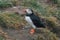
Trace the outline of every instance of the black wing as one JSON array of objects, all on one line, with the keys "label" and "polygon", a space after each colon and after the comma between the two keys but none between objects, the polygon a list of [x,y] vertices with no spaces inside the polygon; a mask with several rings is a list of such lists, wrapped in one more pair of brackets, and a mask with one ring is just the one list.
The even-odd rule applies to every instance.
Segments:
[{"label": "black wing", "polygon": [[36,27],[41,27],[45,28],[44,24],[42,22],[38,16],[33,15],[32,17],[31,15],[31,18],[33,22]]}]

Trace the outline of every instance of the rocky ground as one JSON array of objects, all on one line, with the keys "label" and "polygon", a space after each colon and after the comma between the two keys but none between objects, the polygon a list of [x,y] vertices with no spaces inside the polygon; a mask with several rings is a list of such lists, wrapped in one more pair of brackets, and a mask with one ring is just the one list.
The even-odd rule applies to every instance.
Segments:
[{"label": "rocky ground", "polygon": [[[25,28],[23,28],[18,30],[14,29],[8,29],[2,28],[4,29],[1,28],[0,30],[2,30],[1,33],[3,32],[4,34],[4,38],[5,36],[6,40],[36,40],[36,38],[37,38],[39,34],[35,34],[31,35],[29,32],[30,28],[29,30],[29,27]],[[5,33],[6,33],[6,34],[5,35]]]}]

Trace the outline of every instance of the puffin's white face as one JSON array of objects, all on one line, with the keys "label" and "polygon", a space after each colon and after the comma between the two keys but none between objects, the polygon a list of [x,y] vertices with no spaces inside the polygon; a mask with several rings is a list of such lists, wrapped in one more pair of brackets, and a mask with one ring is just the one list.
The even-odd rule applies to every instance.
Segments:
[{"label": "puffin's white face", "polygon": [[26,9],[27,14],[32,14],[32,11],[30,9]]}]

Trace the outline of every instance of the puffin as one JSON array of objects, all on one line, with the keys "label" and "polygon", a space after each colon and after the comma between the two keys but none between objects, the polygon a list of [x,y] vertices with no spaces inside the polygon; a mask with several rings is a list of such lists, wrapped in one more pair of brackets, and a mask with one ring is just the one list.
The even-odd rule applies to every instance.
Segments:
[{"label": "puffin", "polygon": [[44,24],[43,23],[40,19],[39,17],[34,14],[33,10],[28,8],[29,9],[25,9],[25,14],[26,12],[25,18],[26,22],[31,26],[32,26],[33,29],[30,30],[34,32],[34,30],[37,28],[45,28]]}]

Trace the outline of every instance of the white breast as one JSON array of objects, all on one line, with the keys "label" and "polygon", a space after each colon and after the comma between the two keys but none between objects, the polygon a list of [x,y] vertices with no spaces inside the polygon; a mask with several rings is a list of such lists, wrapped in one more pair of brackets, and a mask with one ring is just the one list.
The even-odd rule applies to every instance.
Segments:
[{"label": "white breast", "polygon": [[25,19],[29,25],[30,24],[35,30],[36,27],[33,23],[30,17],[29,16],[25,16]]}]

